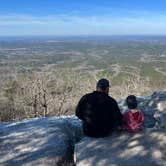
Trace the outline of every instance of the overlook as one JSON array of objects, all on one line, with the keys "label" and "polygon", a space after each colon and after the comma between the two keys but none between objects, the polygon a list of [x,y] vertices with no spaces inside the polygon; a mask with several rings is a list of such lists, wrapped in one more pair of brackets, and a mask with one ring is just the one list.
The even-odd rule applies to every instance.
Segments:
[{"label": "overlook", "polygon": [[166,9],[166,0],[92,0],[86,1],[78,0],[0,0],[0,166],[166,166]]},{"label": "overlook", "polygon": [[[143,164],[146,165],[152,164],[154,166],[164,166],[166,162],[165,156],[166,152],[165,148],[166,142],[166,131],[165,133],[166,125],[165,121],[166,115],[166,91],[159,91],[161,92],[156,92],[148,96],[138,98],[140,108],[144,111],[145,117],[145,122],[143,131],[135,134],[130,134],[126,132],[116,132],[105,138],[95,138],[85,137],[82,132],[81,121],[74,116],[53,117],[47,118],[36,118],[12,123],[8,122],[4,123],[0,123],[0,149],[1,147],[0,156],[0,165],[8,166],[19,165],[24,165],[28,166],[37,165],[45,165],[54,166],[67,165],[89,166],[94,165],[101,166],[114,165],[118,166],[124,164],[127,166],[135,165],[139,166]],[[121,111],[125,110],[125,103],[122,99],[118,104],[120,105]]]}]

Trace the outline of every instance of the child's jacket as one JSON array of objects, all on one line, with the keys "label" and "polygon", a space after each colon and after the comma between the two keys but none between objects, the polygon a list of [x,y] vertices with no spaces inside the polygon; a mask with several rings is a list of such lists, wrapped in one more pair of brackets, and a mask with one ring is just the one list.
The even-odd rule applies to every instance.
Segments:
[{"label": "child's jacket", "polygon": [[134,113],[130,111],[132,110],[129,110],[129,111],[123,114],[123,129],[127,130],[129,132],[138,132],[140,130],[142,125],[144,121],[144,117],[143,113],[139,110],[138,110]]}]

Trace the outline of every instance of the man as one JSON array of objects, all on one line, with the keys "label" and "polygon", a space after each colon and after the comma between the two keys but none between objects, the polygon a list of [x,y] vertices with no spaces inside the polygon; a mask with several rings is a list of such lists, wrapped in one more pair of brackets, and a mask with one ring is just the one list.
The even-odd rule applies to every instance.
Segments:
[{"label": "man", "polygon": [[103,137],[107,136],[117,127],[122,125],[122,115],[120,111],[116,101],[111,97],[108,95],[109,91],[109,81],[106,79],[102,79],[97,82],[96,91],[93,92],[85,95],[81,98],[77,106],[76,111],[76,116],[83,121],[83,130],[85,134],[85,135],[93,137]]}]

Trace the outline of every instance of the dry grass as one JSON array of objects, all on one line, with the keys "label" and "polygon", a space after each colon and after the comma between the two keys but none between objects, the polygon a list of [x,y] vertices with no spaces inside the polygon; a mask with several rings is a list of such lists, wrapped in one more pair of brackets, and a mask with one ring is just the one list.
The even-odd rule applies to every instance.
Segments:
[{"label": "dry grass", "polygon": [[[96,85],[96,81],[100,79],[101,75],[99,77],[98,72],[85,72],[77,71],[70,69],[59,69],[48,72],[35,72],[27,74],[21,74],[15,75],[11,80],[11,78],[4,82],[1,90],[0,107],[0,121],[11,121],[20,120],[26,118],[41,117],[45,117],[54,115],[58,116],[63,115],[75,114],[74,113],[75,108],[81,96],[94,90]],[[147,81],[143,79],[138,75],[134,77],[128,77],[122,82],[120,86],[113,85],[110,90],[110,95],[117,99],[124,98],[130,94],[134,94],[138,96],[150,93],[155,90],[149,86]],[[109,74],[101,76],[107,78],[111,81]]]}]

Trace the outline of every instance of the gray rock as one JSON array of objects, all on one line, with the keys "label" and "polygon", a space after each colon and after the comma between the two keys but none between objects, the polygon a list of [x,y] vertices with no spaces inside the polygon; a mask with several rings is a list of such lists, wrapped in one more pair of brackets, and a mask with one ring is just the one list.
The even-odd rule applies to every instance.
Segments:
[{"label": "gray rock", "polygon": [[156,120],[155,127],[159,129],[162,128],[166,128],[166,121],[165,123],[166,115],[166,91],[162,91],[160,92],[156,92],[151,95],[151,99],[149,101],[147,106],[149,110],[149,113],[150,111],[153,115],[153,116],[155,119]]},{"label": "gray rock", "polygon": [[154,116],[157,121],[156,127],[159,128],[166,128],[166,101],[162,101],[157,104],[158,111],[155,112]]},{"label": "gray rock", "polygon": [[[139,108],[144,112],[145,118],[145,122],[144,127],[147,129],[140,133],[136,134],[120,133],[116,133],[107,138],[96,139],[85,137],[81,142],[76,145],[75,150],[77,165],[91,165],[98,166],[96,165],[128,166],[151,165],[156,166],[160,165],[165,166],[166,161],[165,159],[166,153],[165,149],[166,143],[165,129],[166,123],[166,91],[162,92],[156,92],[149,96],[138,98]],[[74,145],[83,137],[81,121],[74,116],[68,117],[39,118],[13,123],[0,123],[0,165],[5,166],[32,166],[36,165],[45,166],[57,166],[66,165],[68,166],[73,164],[73,157]],[[118,102],[123,113],[126,109],[125,101],[121,100]],[[159,129],[158,131],[153,130],[155,129]]]},{"label": "gray rock", "polygon": [[27,120],[17,123],[12,123],[4,124],[0,125],[0,165],[5,166],[22,166],[20,165],[31,166],[38,165],[43,166],[47,165],[52,166],[57,166],[73,164],[73,154],[74,146],[75,142],[79,140],[82,136],[81,123],[76,117],[72,117],[58,118],[54,117],[52,118],[47,118]]},{"label": "gray rock", "polygon": [[75,161],[77,166],[151,166],[166,166],[166,132],[161,130],[159,131],[146,131],[139,133],[135,134],[125,133],[115,133],[113,134],[109,137],[95,139],[97,138],[84,137],[75,147]]}]

